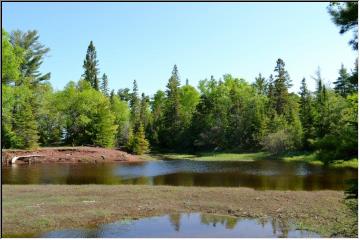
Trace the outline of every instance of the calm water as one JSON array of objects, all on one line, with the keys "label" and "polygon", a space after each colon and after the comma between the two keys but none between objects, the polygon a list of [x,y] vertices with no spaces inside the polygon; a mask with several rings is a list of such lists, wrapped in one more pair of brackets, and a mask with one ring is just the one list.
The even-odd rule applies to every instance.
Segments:
[{"label": "calm water", "polygon": [[357,170],[348,168],[335,169],[301,163],[286,163],[279,161],[232,162],[224,161],[204,161],[176,160],[171,161],[153,161],[137,163],[76,164],[44,164],[16,165],[2,168],[2,182],[5,184],[132,184],[190,186],[240,186],[258,189],[301,190],[312,190],[327,189],[342,190],[347,187],[345,181],[348,179],[357,177]]},{"label": "calm water", "polygon": [[217,237],[225,237],[230,238],[235,237],[239,238],[244,237],[261,237],[265,238],[276,237],[320,237],[315,233],[306,231],[296,230],[289,224],[280,223],[269,219],[263,220],[241,219],[231,217],[194,213],[189,214],[174,214],[157,217],[146,218],[133,221],[121,221],[109,224],[101,225],[95,228],[68,229],[57,231],[53,231],[41,234],[35,237],[44,237],[49,238],[53,237],[60,238],[88,238],[108,238],[125,237],[129,238],[136,237]]}]

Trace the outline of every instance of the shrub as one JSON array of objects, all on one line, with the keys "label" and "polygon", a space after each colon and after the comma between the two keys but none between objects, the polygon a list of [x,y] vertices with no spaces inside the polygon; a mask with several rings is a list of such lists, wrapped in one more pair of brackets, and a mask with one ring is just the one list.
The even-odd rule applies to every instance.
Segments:
[{"label": "shrub", "polygon": [[275,155],[283,153],[294,149],[294,143],[292,134],[288,131],[283,129],[276,132],[268,135],[262,140],[261,144],[265,150]]}]

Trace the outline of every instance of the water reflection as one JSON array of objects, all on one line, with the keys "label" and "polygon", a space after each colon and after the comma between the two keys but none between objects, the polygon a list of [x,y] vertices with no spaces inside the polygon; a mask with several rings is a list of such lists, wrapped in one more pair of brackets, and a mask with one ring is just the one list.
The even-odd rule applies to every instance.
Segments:
[{"label": "water reflection", "polygon": [[240,219],[232,217],[206,214],[192,213],[187,214],[174,214],[157,217],[146,218],[134,221],[121,221],[109,224],[100,225],[99,227],[90,229],[69,229],[57,231],[53,231],[39,235],[38,237],[54,237],[59,238],[74,237],[72,238],[81,237],[101,238],[114,237],[226,237],[230,238],[235,237],[239,238],[244,237],[319,237],[318,234],[306,231],[295,230],[289,223],[282,223],[269,219],[253,220],[255,219]]},{"label": "water reflection", "polygon": [[216,161],[206,162],[202,162],[183,160],[177,161],[157,161],[137,163],[121,163],[116,164],[112,163],[100,164],[39,164],[23,165],[2,168],[2,183],[7,184],[135,184],[158,185],[204,186],[228,186],[235,187],[240,186],[263,190],[267,189],[286,190],[317,190],[324,189],[343,190],[347,187],[345,181],[353,178],[357,178],[357,170],[349,168],[334,169],[321,166],[317,166],[301,163],[288,163],[277,161],[233,162]]}]

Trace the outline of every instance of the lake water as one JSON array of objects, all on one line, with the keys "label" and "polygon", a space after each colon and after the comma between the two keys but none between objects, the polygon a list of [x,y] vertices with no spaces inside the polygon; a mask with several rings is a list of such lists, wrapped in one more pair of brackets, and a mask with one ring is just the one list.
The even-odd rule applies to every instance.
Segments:
[{"label": "lake water", "polygon": [[189,214],[174,214],[156,217],[145,218],[137,220],[125,221],[119,221],[114,223],[101,225],[93,228],[68,229],[53,231],[37,235],[36,237],[57,238],[111,238],[124,237],[128,238],[137,237],[141,238],[148,237],[169,237],[197,237],[218,238],[222,237],[231,238],[235,237],[240,238],[245,237],[249,238],[260,237],[264,238],[279,237],[320,237],[318,234],[306,231],[297,230],[289,224],[285,224],[274,221],[270,219],[259,220],[247,219],[240,219],[232,217],[194,213]]},{"label": "lake water", "polygon": [[190,186],[221,186],[232,187],[239,186],[265,190],[266,189],[291,190],[317,190],[324,189],[343,190],[348,187],[345,183],[346,179],[357,178],[357,170],[349,168],[331,168],[303,163],[286,163],[281,161],[271,160],[265,160],[249,162],[221,161],[201,161],[179,160],[173,160],[169,161],[152,161],[132,163],[75,164],[44,164],[14,165],[2,168],[2,184],[134,184],[157,185]]}]

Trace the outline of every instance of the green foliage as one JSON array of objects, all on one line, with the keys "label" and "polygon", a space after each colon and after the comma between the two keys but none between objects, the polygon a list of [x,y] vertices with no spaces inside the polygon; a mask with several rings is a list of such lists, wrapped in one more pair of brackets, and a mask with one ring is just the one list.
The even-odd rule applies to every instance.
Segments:
[{"label": "green foliage", "polygon": [[23,84],[25,79],[31,83],[29,84],[35,85],[43,81],[50,79],[51,75],[50,73],[42,74],[39,70],[46,54],[51,50],[39,42],[39,36],[36,30],[24,32],[18,30],[11,33],[10,41],[15,49],[22,49],[22,55],[23,61],[21,61],[20,68],[21,77],[17,84]]},{"label": "green foliage", "polygon": [[315,128],[313,123],[315,112],[314,114],[313,100],[310,92],[307,87],[305,78],[302,79],[300,90],[300,106],[299,115],[301,123],[303,130],[303,137],[302,142],[304,149],[309,149],[310,147],[310,143],[315,137]]},{"label": "green foliage", "polygon": [[267,91],[268,85],[265,78],[260,74],[262,73],[259,73],[258,77],[255,78],[255,84],[254,82],[253,86],[256,90],[257,94],[262,95],[266,95]]},{"label": "green foliage", "polygon": [[99,84],[98,73],[99,73],[97,56],[95,46],[94,46],[92,41],[91,41],[88,47],[86,56],[83,64],[84,72],[83,76],[85,80],[89,82],[92,87],[96,90],[99,90]]},{"label": "green foliage", "polygon": [[38,71],[42,62],[49,49],[37,41],[39,37],[36,31],[29,31],[25,33],[18,31],[12,33],[11,37],[2,29],[2,53],[3,57],[2,80],[2,124],[1,145],[6,148],[32,148],[38,145],[47,146],[63,144],[76,145],[94,145],[106,147],[118,147],[127,146],[132,153],[143,154],[149,150],[149,140],[154,148],[167,149],[179,151],[217,150],[257,150],[262,147],[274,155],[296,150],[315,150],[318,158],[326,163],[339,159],[354,159],[357,155],[358,106],[357,83],[358,70],[357,66],[349,73],[342,65],[334,90],[325,86],[319,69],[315,77],[317,88],[313,94],[308,89],[303,78],[299,94],[289,93],[291,81],[282,59],[277,60],[273,75],[266,80],[260,73],[253,84],[227,74],[218,80],[213,77],[200,81],[197,89],[190,85],[187,79],[185,85],[181,87],[178,69],[174,66],[165,91],[157,91],[151,98],[143,93],[140,98],[136,80],[134,80],[132,92],[127,88],[109,92],[108,77],[104,73],[100,86],[98,80],[98,64],[94,44],[90,42],[84,63],[84,79],[77,82],[71,82],[61,91],[54,91],[49,83],[42,81],[49,79],[51,73],[43,74]]},{"label": "green foliage", "polygon": [[108,78],[106,74],[104,73],[102,77],[102,80],[100,88],[102,93],[106,96],[109,96],[108,80]]},{"label": "green foliage", "polygon": [[344,97],[353,92],[357,90],[355,89],[354,89],[353,85],[351,82],[351,78],[344,66],[345,65],[342,65],[339,71],[339,76],[335,82],[334,83],[335,87],[334,88],[335,92],[339,94]]},{"label": "green foliage", "polygon": [[2,73],[1,78],[2,76],[2,82],[8,84],[12,83],[16,83],[19,79],[20,75],[20,65],[22,64],[23,60],[22,55],[23,50],[19,47],[17,46],[13,46],[10,42],[10,37],[8,33],[3,29],[2,30]]},{"label": "green foliage", "polygon": [[166,96],[164,106],[164,112],[162,116],[161,122],[162,128],[159,132],[159,136],[160,144],[163,147],[168,148],[172,148],[179,147],[179,143],[181,142],[181,137],[183,133],[183,129],[180,113],[181,109],[180,102],[180,81],[177,67],[178,66],[174,65],[171,76],[168,81],[167,88],[165,92]]},{"label": "green foliage", "polygon": [[149,151],[149,144],[145,137],[145,134],[144,129],[142,124],[141,123],[138,129],[135,133],[136,134],[131,135],[129,139],[128,146],[127,146],[130,151],[135,154],[140,155],[141,155]]},{"label": "green foliage", "polygon": [[293,137],[289,131],[285,130],[279,130],[278,132],[272,133],[268,135],[263,139],[262,144],[265,150],[273,154],[277,155],[294,149],[295,145],[293,141]]},{"label": "green foliage", "polygon": [[285,114],[287,110],[288,111],[287,107],[288,99],[288,88],[291,87],[291,81],[287,72],[285,69],[285,64],[283,60],[282,59],[278,59],[274,70],[276,74],[275,76],[273,94],[274,101],[275,105],[273,106],[278,114],[280,115]]},{"label": "green foliage", "polygon": [[358,129],[357,115],[358,103],[357,94],[350,95],[345,99],[331,92],[330,91],[328,99],[328,109],[326,117],[326,122],[329,122],[329,129],[323,137],[319,137],[315,143],[316,148],[318,151],[318,157],[327,164],[337,159],[350,159],[355,156],[357,156],[358,150],[358,143],[357,141],[358,137],[357,133]]},{"label": "green foliage", "polygon": [[332,21],[338,26],[340,27],[340,34],[343,34],[351,30],[353,30],[353,39],[350,40],[349,43],[355,51],[356,50],[358,49],[358,2],[333,2],[329,4],[328,10],[329,12],[332,17]]},{"label": "green foliage", "polygon": [[132,127],[136,132],[141,122],[140,117],[140,111],[141,111],[140,107],[140,102],[137,83],[135,79],[133,82],[133,90],[130,96],[130,100],[131,118]]},{"label": "green foliage", "polygon": [[71,81],[65,88],[65,89],[57,94],[58,100],[60,104],[60,110],[65,118],[65,142],[72,145],[91,144],[106,147],[113,147],[115,140],[115,135],[117,127],[114,123],[115,117],[111,110],[109,99],[107,98],[101,93],[97,91],[85,80],[80,80],[77,85]]},{"label": "green foliage", "polygon": [[31,91],[28,86],[24,85],[16,88],[14,93],[15,97],[15,102],[13,110],[13,121],[14,137],[13,135],[11,146],[15,148],[23,148],[27,149],[36,148],[38,145],[38,138],[37,123],[34,114],[34,110],[31,104],[33,97]]},{"label": "green foliage", "polygon": [[111,109],[115,117],[115,124],[118,126],[116,136],[116,145],[119,146],[125,146],[129,140],[130,135],[129,132],[131,131],[130,120],[130,111],[128,106],[126,102],[120,100],[118,96],[113,95],[110,99],[111,105]]}]

